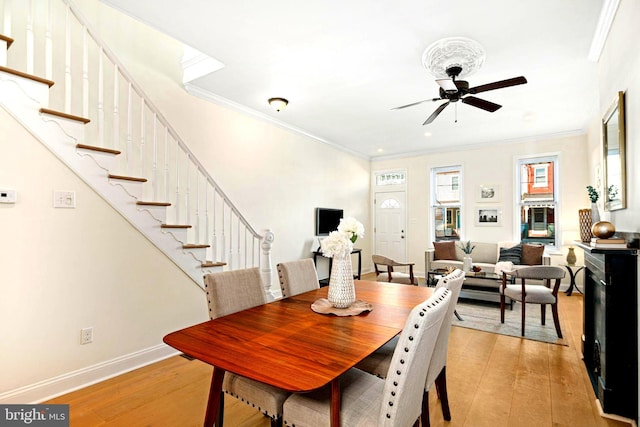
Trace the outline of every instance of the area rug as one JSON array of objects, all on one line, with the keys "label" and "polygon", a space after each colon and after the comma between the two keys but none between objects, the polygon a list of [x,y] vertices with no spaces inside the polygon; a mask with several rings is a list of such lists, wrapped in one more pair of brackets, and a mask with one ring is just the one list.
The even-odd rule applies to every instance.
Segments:
[{"label": "area rug", "polygon": [[[521,304],[515,302],[511,311],[507,306],[505,313],[505,324],[500,323],[500,304],[466,300],[460,299],[456,307],[456,311],[463,320],[453,317],[452,325],[494,333],[561,345],[568,346],[567,339],[558,339],[554,325],[550,307],[547,307],[546,320],[546,325],[540,325],[540,310],[539,305],[527,305],[525,331],[525,336],[521,337]],[[560,318],[562,330],[566,331]]]}]

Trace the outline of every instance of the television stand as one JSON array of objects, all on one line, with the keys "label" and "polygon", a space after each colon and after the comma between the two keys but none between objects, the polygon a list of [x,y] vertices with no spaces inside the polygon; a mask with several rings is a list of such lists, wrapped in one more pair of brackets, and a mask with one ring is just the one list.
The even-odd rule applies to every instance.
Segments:
[{"label": "television stand", "polygon": [[[329,277],[325,278],[319,280],[320,286],[328,286],[329,282],[329,279],[331,275],[332,264],[333,258],[329,257],[325,257],[320,250],[318,250],[313,252],[313,258],[315,266],[317,271],[317,257],[320,256],[324,258],[328,258],[329,262]],[[358,254],[358,261],[357,274],[354,274],[354,279],[360,280],[361,276],[361,255],[362,249],[352,249],[351,254]]]}]

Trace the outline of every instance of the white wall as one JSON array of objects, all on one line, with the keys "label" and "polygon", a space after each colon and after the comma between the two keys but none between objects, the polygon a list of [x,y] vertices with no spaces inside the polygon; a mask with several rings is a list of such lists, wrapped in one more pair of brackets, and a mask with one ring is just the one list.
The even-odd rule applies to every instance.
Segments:
[{"label": "white wall", "polygon": [[[18,190],[18,204],[0,206],[0,265],[3,273],[0,284],[0,336],[3,342],[0,357],[0,402],[32,402],[130,367],[163,353],[162,337],[169,332],[207,319],[205,294],[194,283],[6,113],[0,109],[0,187]],[[275,234],[272,258],[274,267],[277,262],[310,256],[310,246],[314,231],[314,210],[316,206],[341,208],[364,223],[369,233],[369,161],[337,150],[274,125],[187,95],[180,87],[179,61],[181,52],[178,44],[91,0],[75,1],[102,30],[101,35],[125,64],[243,214],[257,230],[271,228]],[[53,190],[71,190],[77,193],[77,208],[73,210],[52,209]],[[80,346],[80,328],[94,327],[94,343]],[[370,265],[369,235],[361,243],[363,258]]]},{"label": "white wall", "polygon": [[[638,40],[640,36],[640,27],[637,22],[640,17],[640,3],[632,0],[622,0],[615,17],[614,23],[608,37],[598,65],[599,77],[600,117],[604,116],[606,111],[616,98],[618,91],[625,91],[626,125],[626,136],[627,208],[622,210],[611,212],[609,218],[618,230],[640,232],[640,180],[640,172],[637,166],[640,162],[640,128],[636,119],[640,114],[640,81],[637,77],[640,73],[640,56],[637,48],[632,41]],[[593,127],[593,136],[590,141],[594,155],[589,159],[594,168],[601,163],[602,158],[600,128],[599,123]]]},{"label": "white wall", "polygon": [[[386,170],[407,169],[407,240],[409,261],[415,262],[418,270],[424,272],[424,250],[432,246],[434,238],[431,234],[430,224],[429,193],[431,186],[431,168],[462,164],[463,174],[463,208],[462,219],[464,240],[488,241],[519,240],[519,235],[516,231],[518,211],[514,209],[515,167],[517,157],[559,153],[560,207],[561,216],[557,219],[559,226],[566,234],[565,243],[578,237],[578,209],[590,207],[585,187],[588,183],[587,158],[587,135],[577,135],[507,144],[488,145],[480,148],[372,162],[372,172]],[[502,225],[498,227],[477,227],[474,223],[473,209],[477,206],[498,206],[503,212]],[[502,202],[493,204],[480,204],[475,201],[479,184],[496,184],[502,185]],[[561,252],[552,256],[552,264],[564,263],[567,252],[566,245]]]},{"label": "white wall", "polygon": [[[640,36],[640,27],[637,22],[640,18],[640,2],[633,0],[621,0],[613,25],[609,34],[598,65],[600,98],[600,116],[602,117],[615,98],[618,91],[625,91],[626,127],[626,162],[627,184],[627,209],[606,213],[604,217],[611,221],[618,231],[640,232],[640,172],[637,167],[640,163],[640,127],[637,119],[640,115],[640,58],[636,42]],[[601,163],[601,139],[599,121],[594,125],[590,141],[591,152],[595,154],[589,158],[593,170]],[[640,278],[635,285],[636,289],[640,288]],[[637,267],[640,271],[640,259]]]},{"label": "white wall", "polygon": [[[3,273],[0,282],[0,335],[3,341],[0,356],[0,394],[94,365],[161,344],[163,335],[171,331],[207,318],[206,302],[202,290],[94,192],[16,122],[5,110],[0,108],[0,153],[0,187],[17,190],[17,204],[0,204],[0,265]],[[75,190],[77,207],[73,209],[53,209],[53,190]],[[80,346],[80,329],[94,327],[94,343]]]}]

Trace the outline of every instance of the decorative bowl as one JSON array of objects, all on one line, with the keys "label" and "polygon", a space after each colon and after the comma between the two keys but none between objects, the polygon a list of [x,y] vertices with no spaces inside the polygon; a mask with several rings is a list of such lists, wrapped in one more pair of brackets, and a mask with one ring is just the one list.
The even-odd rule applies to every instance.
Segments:
[{"label": "decorative bowl", "polygon": [[593,224],[592,228],[592,232],[595,237],[602,239],[606,239],[614,235],[615,231],[615,227],[611,222],[607,221],[600,221]]}]

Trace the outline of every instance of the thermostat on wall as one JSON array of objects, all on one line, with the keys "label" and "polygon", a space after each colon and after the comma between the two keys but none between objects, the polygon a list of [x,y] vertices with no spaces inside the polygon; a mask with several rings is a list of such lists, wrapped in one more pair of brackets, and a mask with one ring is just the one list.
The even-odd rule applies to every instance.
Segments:
[{"label": "thermostat on wall", "polygon": [[0,189],[0,203],[16,203],[16,199],[17,195],[15,190],[12,190]]}]

